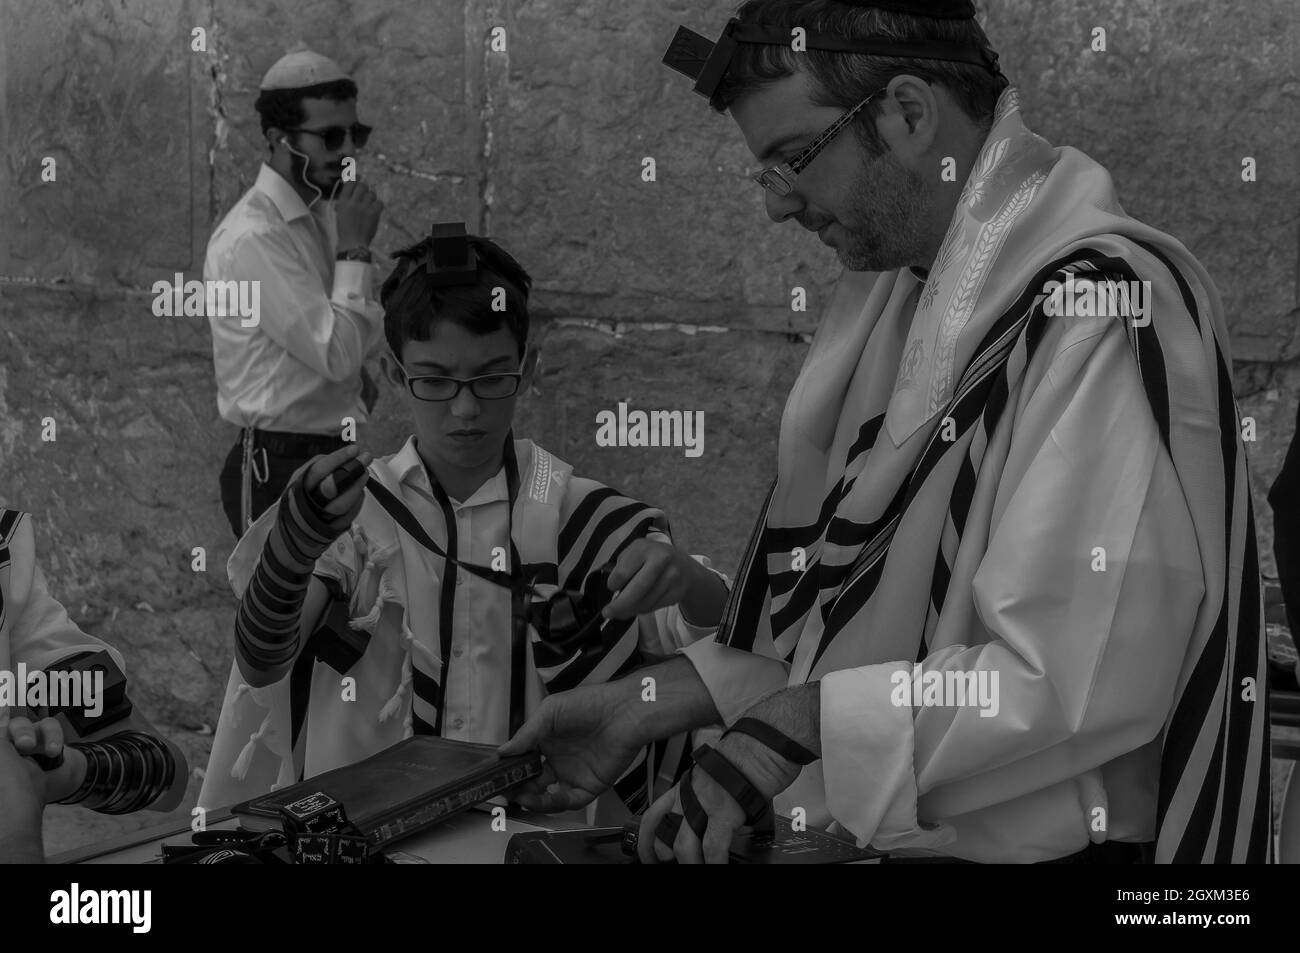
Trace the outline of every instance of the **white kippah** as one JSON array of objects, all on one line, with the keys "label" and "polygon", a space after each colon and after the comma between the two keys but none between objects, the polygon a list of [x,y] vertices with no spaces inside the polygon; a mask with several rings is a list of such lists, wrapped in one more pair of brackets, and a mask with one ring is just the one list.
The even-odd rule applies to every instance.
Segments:
[{"label": "white kippah", "polygon": [[301,50],[286,54],[273,64],[260,83],[260,90],[298,89],[342,79],[350,79],[337,63],[327,57],[309,50]]}]

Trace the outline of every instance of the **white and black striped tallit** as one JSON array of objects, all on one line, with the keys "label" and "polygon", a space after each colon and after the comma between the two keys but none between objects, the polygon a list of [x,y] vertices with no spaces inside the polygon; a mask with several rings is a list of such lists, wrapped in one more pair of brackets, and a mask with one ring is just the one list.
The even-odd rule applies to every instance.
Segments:
[{"label": "white and black striped tallit", "polygon": [[[1157,862],[1265,862],[1271,851],[1267,680],[1252,502],[1226,347],[1206,308],[1171,258],[1153,244],[1107,236],[1095,247],[1077,247],[1042,268],[984,336],[941,417],[956,423],[956,440],[942,439],[936,425],[912,470],[882,512],[870,522],[856,521],[839,511],[883,427],[883,413],[863,422],[841,478],[823,501],[816,522],[798,526],[770,526],[774,481],[747,549],[718,636],[724,644],[753,652],[757,633],[769,634],[776,656],[793,662],[805,614],[819,610],[825,626],[808,668],[853,624],[879,584],[901,516],[927,489],[938,470],[957,474],[947,494],[949,506],[936,555],[924,630],[916,632],[917,661],[927,655],[927,638],[944,603],[951,569],[989,437],[1005,411],[1008,392],[1032,358],[1047,323],[1042,287],[1050,279],[1138,280],[1155,278],[1176,283],[1190,320],[1186,328],[1125,325],[1146,396],[1163,444],[1184,480],[1202,466],[1219,469],[1224,490],[1218,520],[1200,518],[1196,525],[1205,549],[1221,553],[1216,580],[1206,580],[1213,621],[1189,652],[1163,736],[1157,815]],[[1206,440],[1194,439],[1172,408],[1171,383],[1160,334],[1194,335],[1214,376],[1218,430],[1215,459],[1204,459]],[[790,568],[790,552],[797,546],[808,552],[805,572]]]}]

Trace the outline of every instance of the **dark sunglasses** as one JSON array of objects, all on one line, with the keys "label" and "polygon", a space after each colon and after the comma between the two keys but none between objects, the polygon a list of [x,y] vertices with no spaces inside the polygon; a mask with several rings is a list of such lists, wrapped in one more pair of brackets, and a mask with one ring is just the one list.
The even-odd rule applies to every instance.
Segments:
[{"label": "dark sunglasses", "polygon": [[373,127],[357,122],[348,127],[336,126],[327,127],[323,129],[311,129],[303,127],[290,128],[285,131],[296,133],[305,133],[321,137],[326,150],[335,151],[342,147],[350,133],[353,144],[359,149],[365,146]]}]

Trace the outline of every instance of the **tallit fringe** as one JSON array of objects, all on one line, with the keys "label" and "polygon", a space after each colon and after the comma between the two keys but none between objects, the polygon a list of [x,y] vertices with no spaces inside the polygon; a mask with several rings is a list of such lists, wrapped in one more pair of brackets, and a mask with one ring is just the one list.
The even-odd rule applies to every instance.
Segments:
[{"label": "tallit fringe", "polygon": [[[273,711],[268,711],[258,730],[251,735],[232,766],[230,774],[234,780],[244,781],[251,766],[251,762],[259,742],[263,743],[269,752],[277,756],[280,763],[277,782],[270,787],[272,791],[291,783],[294,774],[291,754],[287,756],[278,752],[263,740],[272,730]],[[234,717],[235,704],[242,695],[252,695],[254,704],[263,707],[256,697],[255,689],[247,683],[241,683],[235,690],[231,704],[223,707],[223,716],[229,708],[231,721]]]},{"label": "tallit fringe", "polygon": [[249,740],[243,748],[232,767],[231,776],[237,780],[242,781],[246,778],[257,743],[262,740],[271,728],[272,714],[268,713],[258,730],[250,736]]},{"label": "tallit fringe", "polygon": [[[402,676],[397,691],[382,708],[378,717],[379,723],[385,723],[396,714],[411,692],[412,676],[412,662],[409,647],[403,662]],[[409,715],[407,721],[409,727]]]},{"label": "tallit fringe", "polygon": [[400,595],[389,571],[385,570],[384,574],[381,580],[378,593],[374,602],[368,612],[357,618],[349,620],[348,625],[354,630],[364,630],[373,634],[385,605],[391,602],[400,602]]},{"label": "tallit fringe", "polygon": [[[403,674],[397,691],[380,712],[379,721],[384,722],[393,716],[401,705],[409,700],[412,689],[413,652],[417,649],[424,653],[431,665],[436,669],[440,661],[429,648],[417,640],[409,626],[405,612],[403,613],[401,641],[405,652],[403,663]],[[406,706],[406,716],[404,722],[404,738],[413,735],[413,703]]]}]

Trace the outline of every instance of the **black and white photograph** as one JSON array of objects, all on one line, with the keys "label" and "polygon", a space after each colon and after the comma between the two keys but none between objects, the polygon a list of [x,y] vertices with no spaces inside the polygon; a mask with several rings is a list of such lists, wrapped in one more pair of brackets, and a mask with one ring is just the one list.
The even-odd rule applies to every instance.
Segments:
[{"label": "black and white photograph", "polygon": [[[1226,943],[1261,925],[1295,929],[1280,879],[1239,865],[1300,864],[1300,7],[1292,0],[1081,0],[0,0],[0,854],[15,929],[141,942],[215,928],[249,899],[250,880],[166,870],[177,865],[836,865],[818,881],[709,879],[710,894],[803,889],[813,910],[865,885],[878,911],[915,909],[919,890],[1008,890],[1023,898],[1016,921],[1119,935],[1139,927],[1207,930]],[[454,889],[536,894],[628,928],[663,920],[637,882],[569,888],[491,878]],[[431,880],[396,871],[349,878],[350,918],[419,910]],[[290,871],[252,889],[324,913],[317,884]],[[292,936],[329,938],[333,925],[316,917]],[[448,924],[491,923],[457,901]]]}]

